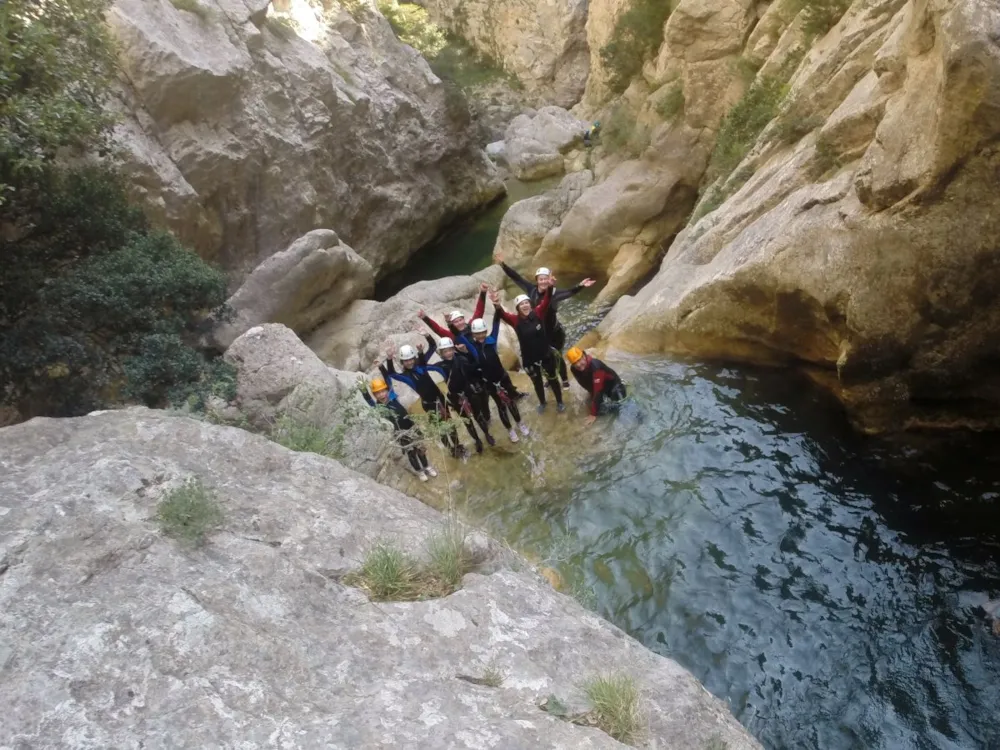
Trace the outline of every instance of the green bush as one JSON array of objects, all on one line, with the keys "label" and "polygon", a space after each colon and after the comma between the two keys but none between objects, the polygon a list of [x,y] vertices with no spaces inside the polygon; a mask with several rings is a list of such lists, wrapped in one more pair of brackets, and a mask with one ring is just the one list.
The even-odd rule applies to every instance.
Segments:
[{"label": "green bush", "polygon": [[678,82],[670,88],[655,104],[655,112],[666,121],[671,121],[677,117],[683,111],[685,103],[683,88]]},{"label": "green bush", "polygon": [[611,112],[601,129],[601,141],[609,152],[623,154],[631,158],[637,158],[649,145],[650,135],[648,129],[638,124],[634,114],[625,104],[618,104]]},{"label": "green bush", "polygon": [[615,93],[621,93],[626,89],[633,78],[639,74],[646,59],[656,52],[663,40],[663,27],[672,9],[671,0],[635,0],[617,19],[609,40],[600,50],[601,61],[608,73],[608,86]]},{"label": "green bush", "polygon": [[[0,7],[0,188],[0,253],[4,266],[0,286],[0,404],[15,406],[25,418],[39,414],[71,416],[127,399],[161,407],[173,398],[198,400],[204,393],[225,391],[226,367],[207,360],[191,345],[227,296],[224,275],[184,248],[169,234],[150,230],[141,212],[128,201],[128,186],[114,164],[110,138],[112,122],[102,104],[115,72],[114,50],[102,18],[110,3],[105,0],[49,0],[44,3],[10,0]],[[55,155],[105,154],[103,162],[80,158],[84,166],[66,167]]]},{"label": "green bush", "polygon": [[795,0],[802,13],[803,21],[802,27],[805,34],[808,38],[822,37],[839,22],[851,4],[852,0]]},{"label": "green bush", "polygon": [[780,104],[786,93],[785,83],[781,79],[773,77],[764,77],[752,84],[724,118],[721,124],[711,159],[709,170],[710,179],[726,176],[739,164],[767,125],[778,113]]}]

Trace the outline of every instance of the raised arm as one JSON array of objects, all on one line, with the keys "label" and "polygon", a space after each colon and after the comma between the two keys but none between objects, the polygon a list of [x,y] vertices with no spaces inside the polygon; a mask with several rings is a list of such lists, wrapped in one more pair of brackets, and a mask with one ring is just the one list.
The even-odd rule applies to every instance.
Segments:
[{"label": "raised arm", "polygon": [[500,309],[496,309],[494,313],[491,334],[491,336],[495,341],[499,335],[499,333],[502,317]]},{"label": "raised arm", "polygon": [[423,322],[436,334],[443,337],[451,335],[449,330],[436,322],[425,314],[424,310],[420,310],[418,313],[418,318]]},{"label": "raised arm", "polygon": [[541,300],[535,309],[535,313],[540,319],[544,320],[553,296],[552,288],[551,286],[546,288]]},{"label": "raised arm", "polygon": [[593,279],[587,278],[575,286],[569,289],[554,292],[552,301],[556,303],[563,301],[577,294],[585,288],[592,286],[595,282]]},{"label": "raised arm", "polygon": [[499,301],[499,291],[493,290],[490,294],[491,301],[493,302],[495,307],[494,330],[494,336],[497,335],[499,327],[496,316],[500,316],[506,323],[512,327],[516,328],[517,322],[517,315],[509,313],[503,309]]},{"label": "raised arm", "polygon": [[471,319],[469,320],[480,318],[484,315],[487,292],[489,287],[485,282],[480,285],[480,293]]},{"label": "raised arm", "polygon": [[502,261],[501,260],[500,264],[506,275],[519,287],[526,293],[530,294],[532,289],[534,288],[534,284],[525,279],[519,273]]},{"label": "raised arm", "polygon": [[425,338],[428,344],[426,355],[422,352],[421,353],[422,364],[426,364],[426,363],[430,356],[432,356],[436,350],[437,344],[433,337],[429,335],[425,335]]}]

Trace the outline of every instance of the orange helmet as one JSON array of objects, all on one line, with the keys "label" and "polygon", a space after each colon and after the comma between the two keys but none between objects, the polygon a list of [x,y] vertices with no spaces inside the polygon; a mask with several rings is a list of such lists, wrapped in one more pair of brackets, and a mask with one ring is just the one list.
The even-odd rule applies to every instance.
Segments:
[{"label": "orange helmet", "polygon": [[584,357],[584,351],[575,346],[568,350],[566,355],[571,365],[577,363],[580,359]]},{"label": "orange helmet", "polygon": [[389,390],[388,386],[384,379],[380,378],[376,378],[371,381],[370,387],[373,393],[376,393]]}]

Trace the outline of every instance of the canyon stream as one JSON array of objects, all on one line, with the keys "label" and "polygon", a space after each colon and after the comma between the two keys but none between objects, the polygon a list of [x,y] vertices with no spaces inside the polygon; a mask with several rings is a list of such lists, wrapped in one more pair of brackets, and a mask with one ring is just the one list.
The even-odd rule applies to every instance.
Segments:
[{"label": "canyon stream", "polygon": [[[686,666],[769,749],[1000,748],[1000,642],[980,605],[1000,595],[1000,457],[997,438],[956,435],[921,443],[875,439],[853,433],[836,401],[795,372],[664,358],[609,360],[626,380],[635,402],[619,417],[604,417],[588,428],[583,393],[573,382],[566,413],[535,414],[536,400],[523,374],[514,380],[532,395],[521,403],[533,436],[511,445],[494,416],[498,447],[461,465],[450,461],[445,483],[403,480],[405,490],[443,509],[448,505],[560,575],[562,588],[648,646]],[[503,205],[416,259],[393,284],[476,270],[488,265]],[[571,344],[599,321],[587,295],[580,295],[559,308]],[[561,278],[565,288],[578,279]]]}]

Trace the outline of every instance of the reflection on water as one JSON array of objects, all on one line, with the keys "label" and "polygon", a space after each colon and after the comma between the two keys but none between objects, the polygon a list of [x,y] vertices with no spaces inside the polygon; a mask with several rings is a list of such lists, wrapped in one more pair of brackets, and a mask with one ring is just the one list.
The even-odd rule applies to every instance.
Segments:
[{"label": "reflection on water", "polygon": [[[573,384],[568,413],[535,415],[533,395],[523,408],[535,435],[516,446],[508,443],[497,425],[498,447],[461,465],[441,460],[449,475],[409,490],[445,506],[448,482],[457,480],[450,500],[518,548],[557,565],[567,583],[595,593],[594,608],[645,644],[687,666],[768,748],[796,750],[1000,748],[1000,644],[977,605],[1000,596],[1000,465],[997,440],[986,438],[932,452],[874,443],[851,433],[836,404],[794,374],[663,360],[609,362],[625,376],[643,417],[625,415],[586,427],[583,393]],[[559,308],[571,344],[597,321],[590,289]],[[450,269],[436,273],[420,264],[409,268],[409,281],[448,274],[468,251],[459,237],[436,262]],[[471,243],[485,266],[493,245]],[[516,376],[519,387],[531,391],[526,377]]]},{"label": "reflection on water", "polygon": [[468,493],[468,512],[517,546],[557,560],[564,578],[596,591],[597,610],[650,647],[683,663],[715,694],[729,701],[736,716],[769,748],[999,748],[1000,644],[976,605],[1000,594],[1000,467],[993,459],[917,460],[892,447],[877,449],[850,433],[831,402],[792,375],[662,361],[621,363],[645,418],[602,419],[595,427],[584,427],[580,392],[567,415],[532,416],[538,435],[518,451],[472,460],[459,471]]}]

